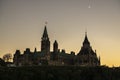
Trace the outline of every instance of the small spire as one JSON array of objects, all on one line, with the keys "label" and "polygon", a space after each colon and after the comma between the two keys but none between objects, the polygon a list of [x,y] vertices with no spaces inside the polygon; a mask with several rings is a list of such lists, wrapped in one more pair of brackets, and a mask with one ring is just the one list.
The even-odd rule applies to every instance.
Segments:
[{"label": "small spire", "polygon": [[87,37],[87,31],[85,31],[85,38],[83,44],[90,44]]},{"label": "small spire", "polygon": [[96,54],[96,49],[95,52]]},{"label": "small spire", "polygon": [[45,26],[47,26],[48,22],[46,20],[45,22]]},{"label": "small spire", "polygon": [[54,45],[58,45],[57,41],[55,39],[54,44]]},{"label": "small spire", "polygon": [[43,34],[43,38],[48,38],[48,35],[46,26],[45,26]]},{"label": "small spire", "polygon": [[85,36],[87,36],[87,27],[85,30]]},{"label": "small spire", "polygon": [[34,52],[37,52],[36,46]]},{"label": "small spire", "polygon": [[56,39],[54,43],[57,43]]},{"label": "small spire", "polygon": [[85,33],[85,36],[87,36],[87,30]]}]

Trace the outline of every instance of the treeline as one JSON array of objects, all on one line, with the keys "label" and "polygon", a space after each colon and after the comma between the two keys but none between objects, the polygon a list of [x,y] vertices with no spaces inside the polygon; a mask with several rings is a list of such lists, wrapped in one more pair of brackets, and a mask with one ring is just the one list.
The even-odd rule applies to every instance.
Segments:
[{"label": "treeline", "polygon": [[0,80],[120,80],[120,69],[119,67],[117,68],[99,67],[87,67],[71,66],[30,66],[32,67],[28,66],[30,67],[0,67]]}]

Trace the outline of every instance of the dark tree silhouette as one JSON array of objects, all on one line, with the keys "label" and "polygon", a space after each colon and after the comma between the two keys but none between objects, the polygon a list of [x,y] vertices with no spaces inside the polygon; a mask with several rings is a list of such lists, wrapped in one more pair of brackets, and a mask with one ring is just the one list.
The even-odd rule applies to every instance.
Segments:
[{"label": "dark tree silhouette", "polygon": [[6,66],[6,64],[4,60],[0,58],[0,66]]},{"label": "dark tree silhouette", "polygon": [[12,58],[12,54],[8,53],[4,55],[3,56],[3,60],[6,62],[10,62]]}]

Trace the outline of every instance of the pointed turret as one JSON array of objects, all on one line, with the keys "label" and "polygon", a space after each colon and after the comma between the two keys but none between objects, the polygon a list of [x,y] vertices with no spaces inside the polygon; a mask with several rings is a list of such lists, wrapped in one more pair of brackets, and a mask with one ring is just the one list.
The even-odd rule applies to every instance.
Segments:
[{"label": "pointed turret", "polygon": [[49,38],[48,35],[46,26],[45,26],[43,34],[42,39],[48,39]]},{"label": "pointed turret", "polygon": [[55,41],[53,45],[53,52],[58,52],[58,44],[56,40]]},{"label": "pointed turret", "polygon": [[41,51],[45,53],[46,54],[50,53],[50,43],[47,31],[46,24],[45,26],[42,38],[40,39],[42,39],[41,42]]},{"label": "pointed turret", "polygon": [[101,65],[101,60],[100,55],[98,59],[99,64],[97,65]]},{"label": "pointed turret", "polygon": [[14,55],[13,62],[17,67],[19,63],[19,58],[21,54],[20,50],[16,50],[15,54]]},{"label": "pointed turret", "polygon": [[85,48],[89,48],[90,47],[90,43],[87,36],[87,32],[85,32],[85,37],[83,43],[83,47]]},{"label": "pointed turret", "polygon": [[34,50],[34,53],[38,52],[37,51],[36,47]]},{"label": "pointed turret", "polygon": [[57,44],[58,45],[57,41],[55,40],[54,44]]},{"label": "pointed turret", "polygon": [[83,45],[86,44],[90,45],[90,41],[89,43],[87,36],[87,32],[85,32],[85,38],[83,44]]},{"label": "pointed turret", "polygon": [[90,43],[87,37],[87,32],[85,32],[85,38],[83,42],[83,47],[82,45],[81,49],[77,55],[78,64],[80,64],[82,66],[99,66],[100,64],[100,59],[98,59],[96,53],[96,49],[95,52],[93,51],[91,45],[90,47]]}]

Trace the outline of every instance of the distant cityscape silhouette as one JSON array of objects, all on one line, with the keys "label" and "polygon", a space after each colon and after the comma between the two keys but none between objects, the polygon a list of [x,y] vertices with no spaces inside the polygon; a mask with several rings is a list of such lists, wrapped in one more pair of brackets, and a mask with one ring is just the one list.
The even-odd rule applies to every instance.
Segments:
[{"label": "distant cityscape silhouette", "polygon": [[50,51],[50,42],[49,37],[47,32],[47,28],[46,25],[45,25],[43,34],[41,40],[41,51],[37,51],[36,47],[34,50],[34,52],[31,52],[29,48],[25,48],[27,49],[23,52],[25,53],[21,53],[20,50],[16,50],[15,55],[14,53],[13,63],[17,66],[23,66],[28,65],[26,66],[39,65],[47,65],[64,66],[68,65],[85,66],[100,66],[101,62],[100,61],[100,57],[97,57],[96,50],[94,52],[91,46],[87,36],[87,32],[85,32],[85,37],[83,43],[83,45],[80,50],[79,53],[78,52],[76,56],[74,51],[70,51],[72,52],[68,54],[65,50],[60,50],[58,44],[57,40],[54,41],[53,46],[53,51]]}]

